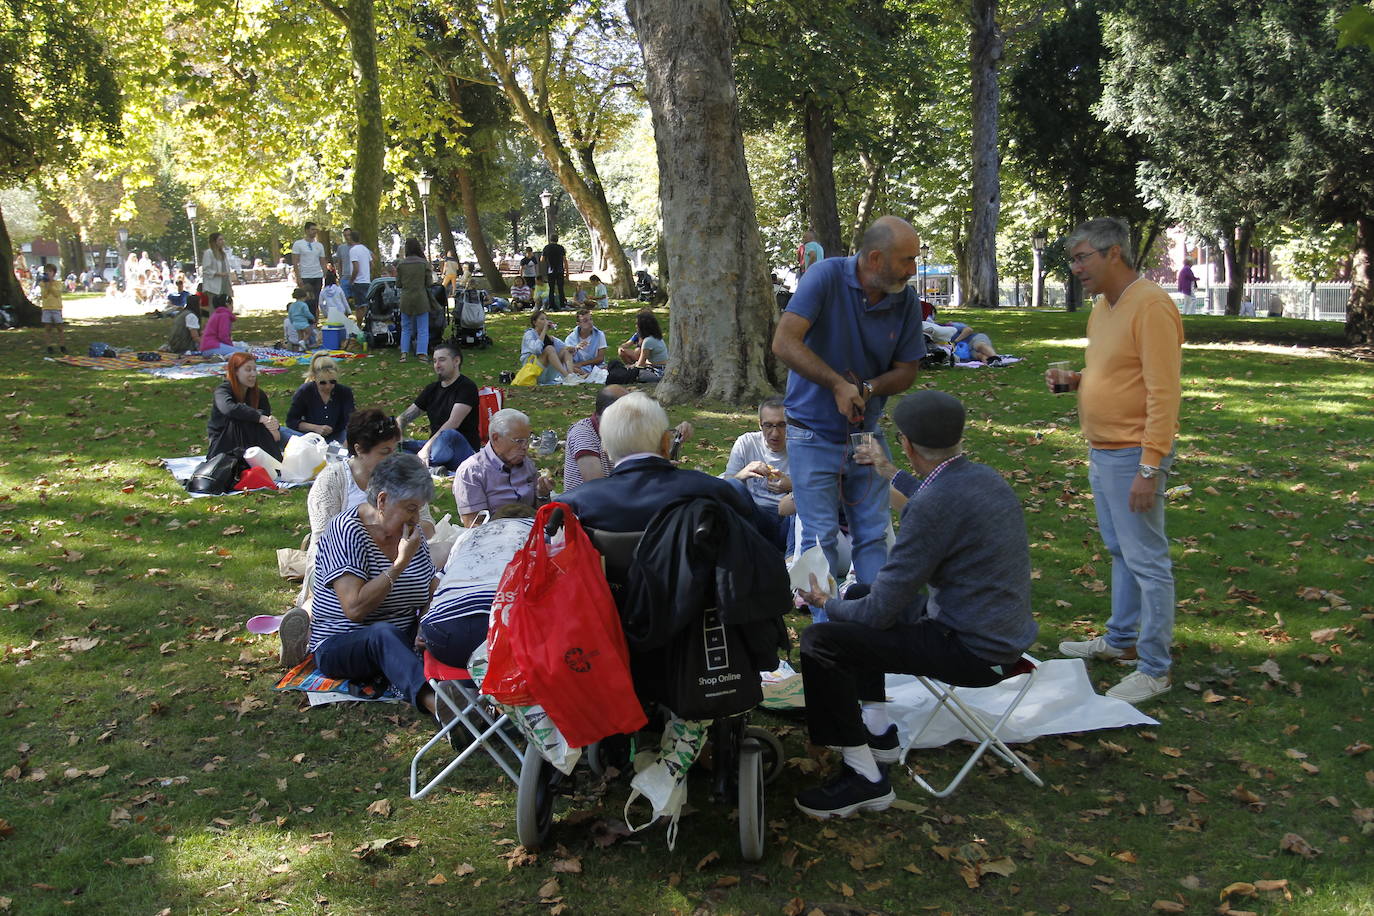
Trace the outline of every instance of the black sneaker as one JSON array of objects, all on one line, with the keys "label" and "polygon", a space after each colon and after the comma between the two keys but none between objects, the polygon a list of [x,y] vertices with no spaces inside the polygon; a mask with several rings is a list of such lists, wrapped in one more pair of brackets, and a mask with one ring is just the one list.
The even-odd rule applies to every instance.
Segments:
[{"label": "black sneaker", "polygon": [[60,346],[60,350],[61,354],[66,355],[68,354],[68,351],[64,344]]},{"label": "black sneaker", "polygon": [[871,782],[851,769],[848,765],[843,765],[839,775],[828,784],[803,791],[796,796],[795,804],[801,811],[817,818],[845,817],[859,810],[878,811],[887,809],[896,798],[885,771],[880,769],[881,776],[878,782]]},{"label": "black sneaker", "polygon": [[894,723],[882,735],[876,735],[870,732],[867,733],[867,742],[876,762],[880,764],[889,764],[898,763],[900,756],[900,744],[897,727]]},{"label": "black sneaker", "polygon": [[47,355],[51,356],[56,354],[53,346],[50,345],[46,347]]},{"label": "black sneaker", "polygon": [[289,670],[294,668],[304,660],[307,654],[311,625],[311,618],[308,611],[300,607],[294,607],[284,615],[278,631],[281,641],[281,665]]}]

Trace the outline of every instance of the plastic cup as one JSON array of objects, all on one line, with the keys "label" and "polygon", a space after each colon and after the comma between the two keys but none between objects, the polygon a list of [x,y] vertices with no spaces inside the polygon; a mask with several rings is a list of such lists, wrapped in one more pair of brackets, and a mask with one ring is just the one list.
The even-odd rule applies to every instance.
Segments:
[{"label": "plastic cup", "polygon": [[866,431],[850,433],[851,445],[851,450],[857,454],[860,447],[865,446],[870,446],[874,444],[874,433]]},{"label": "plastic cup", "polygon": [[1049,363],[1049,371],[1051,375],[1052,389],[1055,394],[1070,392],[1070,364],[1066,361],[1057,361]]}]

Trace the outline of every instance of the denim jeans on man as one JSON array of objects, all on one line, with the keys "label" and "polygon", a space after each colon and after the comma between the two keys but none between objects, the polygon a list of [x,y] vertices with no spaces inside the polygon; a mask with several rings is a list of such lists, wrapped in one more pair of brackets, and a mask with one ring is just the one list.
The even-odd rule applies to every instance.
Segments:
[{"label": "denim jeans on man", "polygon": [[1165,677],[1171,666],[1171,647],[1175,613],[1175,589],[1168,541],[1165,531],[1165,481],[1175,456],[1171,453],[1161,461],[1161,473],[1155,482],[1157,497],[1151,510],[1136,513],[1129,508],[1129,493],[1140,463],[1141,447],[1112,450],[1090,449],[1089,475],[1101,535],[1112,560],[1112,609],[1106,639],[1112,647],[1122,649],[1136,646],[1139,670],[1153,677]]},{"label": "denim jeans on man", "polygon": [[[836,581],[842,581],[846,571],[839,568],[836,548],[842,499],[852,542],[852,562],[857,582],[872,583],[887,557],[886,533],[889,523],[888,483],[869,465],[857,464],[848,441],[838,443],[828,441],[812,430],[789,426],[787,430],[787,450],[797,510],[802,526],[802,543],[796,546],[802,550],[814,545],[818,538]],[[876,431],[876,439],[886,452],[884,432]]]},{"label": "denim jeans on man", "polygon": [[[475,453],[467,439],[457,429],[442,430],[435,438],[429,452],[428,461],[430,467],[440,467],[454,472],[462,462]],[[401,449],[416,455],[425,444],[425,440],[407,440],[402,440]]]},{"label": "denim jeans on man", "polygon": [[428,313],[413,315],[400,313],[401,329],[400,351],[403,355],[409,353],[412,336],[416,339],[415,353],[420,356],[428,355],[430,326],[430,317]]}]

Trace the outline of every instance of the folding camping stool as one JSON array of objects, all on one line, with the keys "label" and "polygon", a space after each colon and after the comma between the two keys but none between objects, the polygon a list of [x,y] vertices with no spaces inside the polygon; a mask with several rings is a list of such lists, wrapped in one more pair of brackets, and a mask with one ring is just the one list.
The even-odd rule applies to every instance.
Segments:
[{"label": "folding camping stool", "polygon": [[[424,671],[429,684],[435,690],[435,704],[445,704],[453,716],[413,757],[410,774],[410,798],[417,799],[424,797],[478,749],[484,749],[511,780],[518,785],[518,775],[523,753],[505,729],[510,719],[478,693],[467,670],[445,665],[426,652],[424,656]],[[449,741],[451,731],[461,724],[471,735],[471,742],[422,788],[417,788],[420,761],[430,750]],[[441,682],[459,694],[460,701],[453,700],[445,690],[439,690]]]},{"label": "folding camping stool", "polygon": [[1038,661],[1023,653],[1020,660],[1006,672],[1002,682],[1024,675],[1024,682],[999,718],[989,726],[983,715],[964,704],[957,695],[958,688],[920,675],[915,676],[939,702],[922,726],[903,747],[900,759],[903,763],[914,745],[943,709],[947,707],[952,715],[977,738],[982,739],[952,781],[942,790],[935,789],[912,767],[908,767],[914,780],[926,791],[937,798],[944,798],[953,793],[989,747],[1006,763],[1020,772],[1037,787],[1043,787],[1043,781],[1027,764],[1011,750],[999,735],[1004,725],[1027,695],[1038,673]]}]

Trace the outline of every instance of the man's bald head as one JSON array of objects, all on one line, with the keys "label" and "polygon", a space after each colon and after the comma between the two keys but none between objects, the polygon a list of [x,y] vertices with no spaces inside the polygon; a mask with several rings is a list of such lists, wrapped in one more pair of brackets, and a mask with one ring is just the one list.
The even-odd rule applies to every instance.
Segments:
[{"label": "man's bald head", "polygon": [[909,242],[914,242],[915,246],[919,246],[919,238],[913,227],[904,220],[893,216],[883,216],[873,222],[864,233],[858,255],[862,259],[875,250],[888,256],[898,245]]},{"label": "man's bald head", "polygon": [[616,401],[629,393],[629,389],[621,385],[607,385],[598,392],[595,402],[595,413],[598,417],[603,414],[606,409]]}]

